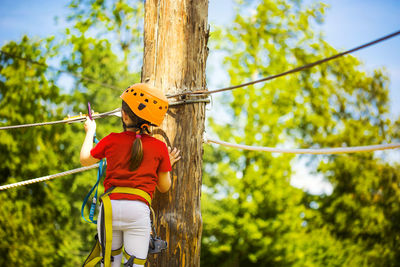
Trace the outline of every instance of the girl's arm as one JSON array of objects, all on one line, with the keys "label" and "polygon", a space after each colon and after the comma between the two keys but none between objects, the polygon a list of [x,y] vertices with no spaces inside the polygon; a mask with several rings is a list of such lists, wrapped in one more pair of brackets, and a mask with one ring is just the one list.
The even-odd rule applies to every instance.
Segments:
[{"label": "girl's arm", "polygon": [[80,161],[83,167],[84,166],[89,166],[94,164],[100,161],[92,156],[91,156],[90,152],[93,147],[93,138],[95,134],[96,126],[96,125],[95,121],[88,118],[85,123],[84,128],[85,126],[86,135],[81,149],[80,156]]},{"label": "girl's arm", "polygon": [[157,189],[162,193],[164,193],[168,191],[171,185],[170,172],[158,172],[158,178]]},{"label": "girl's arm", "polygon": [[[162,193],[164,193],[168,191],[171,185],[171,183],[170,172],[158,172],[158,178],[157,189]],[[168,149],[170,161],[172,166],[179,160],[182,158],[179,156],[180,152],[179,150],[175,148],[171,151],[171,150],[170,146]]]}]

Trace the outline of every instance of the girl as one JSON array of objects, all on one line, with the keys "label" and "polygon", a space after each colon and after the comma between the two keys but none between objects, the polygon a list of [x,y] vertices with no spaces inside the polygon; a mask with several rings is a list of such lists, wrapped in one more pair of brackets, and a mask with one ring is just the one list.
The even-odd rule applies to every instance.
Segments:
[{"label": "girl", "polygon": [[[104,182],[105,191],[117,187],[125,187],[139,189],[145,192],[152,198],[155,188],[162,192],[167,192],[171,186],[170,171],[172,165],[180,159],[179,150],[167,148],[166,144],[148,135],[150,126],[160,126],[168,109],[168,102],[164,94],[157,89],[146,84],[135,84],[124,91],[121,96],[122,100],[122,122],[124,131],[120,133],[112,133],[105,137],[93,148],[93,139],[96,127],[95,122],[87,118],[85,125],[86,136],[81,149],[80,160],[83,166],[91,165],[105,157],[107,162],[106,176]],[[112,193],[110,197],[112,210],[112,243],[111,247],[114,252],[123,246],[127,254],[143,260],[147,258],[151,227],[150,218],[150,210],[147,201],[139,195],[119,193]],[[111,266],[120,266],[122,258],[122,253],[112,257]],[[98,233],[101,243],[101,229],[98,223]],[[99,215],[98,222],[102,220],[102,210]],[[136,264],[132,266],[144,266]]]}]

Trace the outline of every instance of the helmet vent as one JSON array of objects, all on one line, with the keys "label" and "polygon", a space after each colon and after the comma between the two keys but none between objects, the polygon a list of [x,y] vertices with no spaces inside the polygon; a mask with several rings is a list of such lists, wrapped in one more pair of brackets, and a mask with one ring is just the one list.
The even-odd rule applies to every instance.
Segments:
[{"label": "helmet vent", "polygon": [[157,104],[157,101],[155,100],[152,102],[155,104]]},{"label": "helmet vent", "polygon": [[142,103],[140,103],[138,107],[138,110],[142,110],[147,106]]},{"label": "helmet vent", "polygon": [[146,100],[144,101],[148,103],[150,101],[148,99],[144,99]]},{"label": "helmet vent", "polygon": [[132,95],[136,96],[138,94],[136,92]]},{"label": "helmet vent", "polygon": [[142,93],[140,93],[140,96],[143,97],[145,95]]}]

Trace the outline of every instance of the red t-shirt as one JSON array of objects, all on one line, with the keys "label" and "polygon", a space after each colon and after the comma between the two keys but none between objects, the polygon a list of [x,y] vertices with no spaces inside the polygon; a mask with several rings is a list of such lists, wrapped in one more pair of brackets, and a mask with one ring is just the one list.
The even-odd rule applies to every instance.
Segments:
[{"label": "red t-shirt", "polygon": [[[107,158],[106,176],[104,182],[105,191],[113,186],[138,188],[148,193],[152,197],[158,181],[158,172],[169,172],[171,168],[168,151],[165,143],[157,139],[145,134],[142,135],[143,155],[143,160],[140,166],[134,171],[129,171],[132,144],[136,138],[136,132],[127,131],[119,133],[112,133],[101,140],[98,143],[90,152],[93,157],[98,159]],[[110,199],[117,199],[140,200],[146,203],[148,202],[139,196],[128,194],[115,193],[110,195]]]}]

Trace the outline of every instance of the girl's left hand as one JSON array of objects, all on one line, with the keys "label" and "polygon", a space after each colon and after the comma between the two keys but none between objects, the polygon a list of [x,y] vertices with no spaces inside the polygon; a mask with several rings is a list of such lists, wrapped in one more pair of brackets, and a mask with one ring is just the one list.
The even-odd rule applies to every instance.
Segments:
[{"label": "girl's left hand", "polygon": [[172,166],[178,161],[181,159],[181,156],[179,156],[180,152],[181,151],[176,148],[171,149],[171,147],[168,147],[169,156],[171,165]]}]

